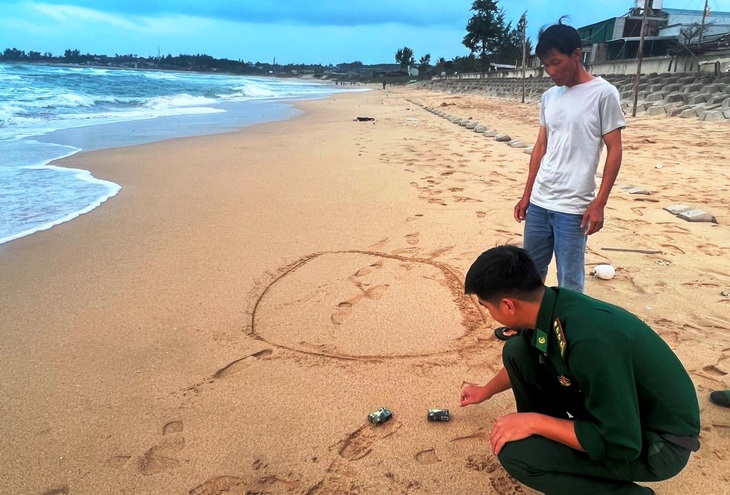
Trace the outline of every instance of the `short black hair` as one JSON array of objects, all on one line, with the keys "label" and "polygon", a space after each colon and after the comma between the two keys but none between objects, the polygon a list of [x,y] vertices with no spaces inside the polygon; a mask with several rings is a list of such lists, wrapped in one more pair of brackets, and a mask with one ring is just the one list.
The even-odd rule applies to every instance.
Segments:
[{"label": "short black hair", "polygon": [[516,246],[504,245],[492,248],[482,253],[474,262],[468,271],[465,280],[465,293],[477,295],[481,299],[495,304],[504,297],[511,296],[527,301],[535,301],[540,295],[544,284],[535,264],[525,250]]},{"label": "short black hair", "polygon": [[554,50],[569,56],[573,54],[575,50],[582,47],[582,40],[577,30],[573,27],[562,23],[566,16],[562,16],[556,24],[541,29],[538,35],[538,43],[535,50],[536,55],[541,59],[547,55],[549,51]]}]

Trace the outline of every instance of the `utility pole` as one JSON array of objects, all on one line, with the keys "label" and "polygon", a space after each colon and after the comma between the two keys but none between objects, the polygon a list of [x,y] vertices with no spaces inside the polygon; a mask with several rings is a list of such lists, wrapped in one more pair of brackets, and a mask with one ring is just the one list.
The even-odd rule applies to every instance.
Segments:
[{"label": "utility pole", "polygon": [[705,23],[706,18],[708,14],[708,0],[705,0],[705,5],[702,18],[700,32],[699,31],[698,50],[701,46],[702,41],[703,37],[703,34]]},{"label": "utility pole", "polygon": [[525,80],[526,74],[526,27],[527,23],[526,16],[526,11],[522,16],[523,25],[522,36],[522,99],[522,103],[525,103],[526,84]]},{"label": "utility pole", "polygon": [[641,70],[643,55],[643,51],[645,32],[650,0],[645,0],[643,15],[641,26],[641,32],[638,53],[637,71],[634,92],[633,106],[632,113],[632,117],[636,116],[637,103],[638,99],[638,94],[640,82]]}]

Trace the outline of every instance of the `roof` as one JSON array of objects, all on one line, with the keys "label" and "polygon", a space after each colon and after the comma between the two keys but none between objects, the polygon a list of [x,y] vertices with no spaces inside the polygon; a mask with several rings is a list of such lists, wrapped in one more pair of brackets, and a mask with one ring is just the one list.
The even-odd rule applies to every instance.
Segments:
[{"label": "roof", "polygon": [[[645,36],[643,41],[668,41],[677,40],[677,36]],[[640,41],[641,37],[625,37],[623,38],[617,38],[609,41],[606,43],[627,42]]]}]

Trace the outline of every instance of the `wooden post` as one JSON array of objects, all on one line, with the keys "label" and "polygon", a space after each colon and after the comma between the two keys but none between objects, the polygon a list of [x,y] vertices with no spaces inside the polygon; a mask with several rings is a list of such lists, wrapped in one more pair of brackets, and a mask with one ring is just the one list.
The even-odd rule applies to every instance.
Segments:
[{"label": "wooden post", "polygon": [[698,46],[698,50],[699,48],[700,50],[703,37],[703,33],[705,24],[706,17],[708,13],[708,0],[706,0],[702,18],[700,31],[699,33]]},{"label": "wooden post", "polygon": [[522,103],[525,103],[525,96],[526,90],[525,86],[526,84],[525,80],[526,74],[526,66],[525,68],[526,60],[526,25],[527,23],[525,14],[522,15],[524,20],[523,24],[522,41],[522,99]]},{"label": "wooden post", "polygon": [[636,111],[638,99],[638,94],[640,82],[641,70],[643,55],[643,51],[645,32],[650,0],[645,0],[643,15],[641,26],[641,32],[638,55],[637,71],[634,92],[633,106],[632,113],[632,117],[636,117]]}]

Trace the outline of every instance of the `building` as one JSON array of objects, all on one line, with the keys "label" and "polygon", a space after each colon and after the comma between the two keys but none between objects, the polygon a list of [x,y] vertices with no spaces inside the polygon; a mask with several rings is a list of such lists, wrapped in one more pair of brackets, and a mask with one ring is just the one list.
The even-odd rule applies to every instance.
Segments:
[{"label": "building", "polygon": [[[712,42],[719,39],[730,33],[730,12],[699,11],[679,9],[662,9],[662,0],[654,0],[646,15],[646,29],[644,36],[643,57],[671,56],[676,55],[683,51],[694,53],[702,52],[713,48]],[[637,6],[630,9],[627,14],[578,28],[579,33],[583,41],[584,63],[593,64],[637,58],[641,37],[641,28],[644,15],[643,0],[637,0]]]}]

